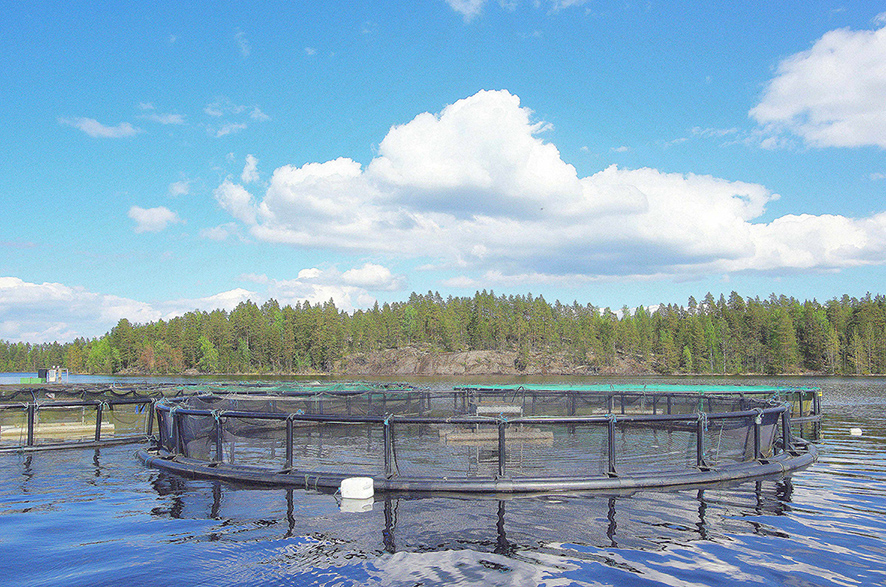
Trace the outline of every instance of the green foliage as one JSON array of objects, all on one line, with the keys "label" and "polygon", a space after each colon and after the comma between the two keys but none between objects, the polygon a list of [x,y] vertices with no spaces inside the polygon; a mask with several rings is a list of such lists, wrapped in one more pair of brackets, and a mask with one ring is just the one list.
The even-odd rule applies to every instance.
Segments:
[{"label": "green foliage", "polygon": [[485,290],[470,297],[441,297],[439,293],[411,294],[406,302],[387,303],[348,314],[338,309],[332,300],[315,306],[307,302],[282,307],[273,299],[259,306],[247,300],[231,311],[193,312],[165,321],[136,325],[123,318],[108,334],[93,340],[78,339],[68,343],[29,344],[0,341],[0,371],[32,371],[40,367],[63,365],[75,372],[108,373],[129,370],[151,373],[178,373],[188,370],[212,373],[243,373],[329,371],[346,355],[413,345],[439,352],[490,349],[517,352],[517,368],[527,369],[535,353],[563,353],[577,363],[606,367],[630,360],[662,373],[791,373],[805,370],[832,374],[886,374],[886,296],[868,294],[860,299],[845,296],[821,304],[772,294],[768,299],[744,298],[735,292],[715,298],[709,292],[699,301],[692,296],[685,307],[672,304],[615,312],[590,305],[550,303],[540,296],[500,295]]}]

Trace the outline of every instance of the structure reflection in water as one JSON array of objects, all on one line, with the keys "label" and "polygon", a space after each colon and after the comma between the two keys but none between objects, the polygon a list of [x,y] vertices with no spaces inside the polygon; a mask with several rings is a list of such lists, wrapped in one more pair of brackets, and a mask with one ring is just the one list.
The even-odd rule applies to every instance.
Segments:
[{"label": "structure reflection in water", "polygon": [[153,480],[153,488],[165,503],[152,509],[152,515],[161,517],[215,520],[219,522],[205,538],[236,540],[255,538],[254,532],[262,532],[261,541],[275,538],[292,539],[309,536],[323,543],[322,548],[348,552],[353,556],[468,549],[511,557],[527,552],[560,547],[565,535],[570,543],[603,548],[658,548],[735,533],[773,535],[773,530],[757,519],[762,516],[781,515],[789,511],[793,488],[789,478],[751,482],[735,486],[665,492],[659,491],[618,494],[557,494],[487,499],[449,495],[411,496],[391,494],[378,495],[371,511],[360,513],[340,512],[334,495],[291,489],[256,489],[236,487],[215,481],[186,480],[172,475],[160,474]]}]

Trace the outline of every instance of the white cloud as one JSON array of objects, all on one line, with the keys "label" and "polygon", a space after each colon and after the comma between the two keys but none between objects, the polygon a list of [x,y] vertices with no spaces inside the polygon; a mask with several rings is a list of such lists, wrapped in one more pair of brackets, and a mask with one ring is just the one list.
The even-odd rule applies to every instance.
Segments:
[{"label": "white cloud", "polygon": [[316,54],[316,49],[312,47],[305,47],[305,54],[309,56],[312,56]]},{"label": "white cloud", "polygon": [[238,31],[234,37],[236,45],[242,57],[246,58],[250,55],[251,51],[251,47],[245,35],[242,31]]},{"label": "white cloud", "polygon": [[165,125],[181,125],[185,124],[185,120],[184,115],[176,114],[149,113],[151,114],[142,115],[139,117],[145,119]]},{"label": "white cloud", "polygon": [[165,207],[159,207],[147,209],[136,206],[132,206],[127,215],[136,222],[135,232],[139,233],[144,232],[159,232],[163,230],[171,223],[179,223],[183,222],[176,213]]},{"label": "white cloud", "polygon": [[[261,240],[314,248],[325,247],[419,259],[437,268],[484,273],[490,279],[542,282],[546,280],[585,280],[627,276],[636,278],[689,277],[705,274],[760,270],[822,270],[886,262],[881,217],[863,219],[802,215],[759,224],[768,203],[780,197],[761,185],[694,174],[667,173],[647,168],[630,170],[614,166],[580,178],[573,166],[563,161],[556,147],[537,136],[545,126],[508,91],[483,91],[444,108],[440,114],[423,113],[407,123],[392,128],[379,146],[378,156],[365,167],[347,158],[275,169],[263,198],[256,202],[244,188],[227,181],[216,190],[217,201]],[[366,266],[347,274],[367,285],[376,269]]]},{"label": "white cloud", "polygon": [[240,236],[240,231],[239,227],[236,223],[232,222],[214,227],[203,229],[199,233],[201,237],[220,242],[226,240],[230,237],[235,236]]},{"label": "white cloud", "polygon": [[[750,115],[771,135],[788,132],[800,137],[809,145],[819,147],[854,147],[872,145],[886,148],[886,26],[875,30],[853,31],[849,29],[834,30],[825,34],[809,49],[786,58],[779,65],[775,76],[764,90],[761,102],[750,111]],[[881,25],[885,22],[878,17],[876,22]]]},{"label": "white cloud", "polygon": [[213,194],[217,202],[228,212],[234,217],[248,225],[256,224],[256,213],[253,199],[251,194],[241,186],[226,179],[224,183],[214,190]]},{"label": "white cloud", "polygon": [[168,190],[168,194],[174,197],[178,196],[187,195],[190,193],[190,182],[185,180],[174,182],[169,186]]},{"label": "white cloud", "polygon": [[283,305],[307,301],[313,304],[323,303],[332,298],[338,308],[348,311],[372,305],[377,299],[368,292],[373,291],[399,291],[405,289],[406,281],[405,276],[393,274],[387,267],[369,263],[362,266],[341,272],[335,267],[322,268],[312,267],[299,270],[295,279],[272,279],[264,275],[241,275],[240,279],[265,286],[264,298],[273,298]]},{"label": "white cloud", "polygon": [[263,112],[256,106],[251,111],[249,115],[251,119],[261,121],[266,121],[270,120],[270,116],[267,115]]},{"label": "white cloud", "polygon": [[122,122],[115,126],[106,126],[94,119],[88,118],[58,118],[59,123],[76,128],[95,138],[119,138],[130,137],[142,132],[139,128],[133,126],[127,122]]},{"label": "white cloud", "polygon": [[215,132],[215,136],[218,138],[231,134],[234,134],[248,127],[246,123],[228,123],[223,125]]},{"label": "white cloud", "polygon": [[105,333],[123,316],[134,322],[145,322],[159,319],[162,315],[147,304],[114,296],[97,294],[80,287],[72,287],[57,283],[29,283],[15,277],[0,277],[0,339],[37,343],[57,341],[69,341],[79,337],[93,337]]},{"label": "white cloud", "polygon": [[109,331],[121,319],[125,318],[134,323],[143,323],[172,318],[194,310],[234,309],[236,305],[248,299],[259,302],[263,301],[259,293],[240,288],[201,298],[182,299],[149,303],[117,296],[92,292],[82,287],[73,287],[58,283],[30,283],[16,277],[0,277],[0,339],[36,343],[59,341],[70,341],[78,337],[97,337]]},{"label": "white cloud", "polygon": [[360,267],[351,269],[341,273],[334,267],[322,269],[318,268],[301,269],[296,279],[286,280],[268,279],[264,276],[253,276],[253,280],[261,280],[267,287],[266,296],[275,299],[282,304],[292,304],[307,301],[313,304],[323,303],[332,298],[338,308],[347,311],[370,305],[376,301],[369,291],[401,291],[405,286],[405,277],[392,274],[387,267],[367,263]]},{"label": "white cloud", "polygon": [[394,276],[388,268],[380,265],[370,263],[366,263],[362,267],[350,269],[342,274],[342,279],[346,284],[360,287],[375,291],[394,291],[403,289],[405,278],[402,276]]},{"label": "white cloud", "polygon": [[245,106],[233,103],[229,98],[222,97],[204,107],[204,113],[210,116],[217,117],[221,117],[227,115],[234,115],[241,114],[246,110]]},{"label": "white cloud", "polygon": [[249,183],[256,182],[260,179],[257,170],[257,164],[258,160],[251,154],[247,154],[246,159],[246,163],[241,175],[241,181],[244,183]]},{"label": "white cloud", "polygon": [[462,15],[465,21],[468,22],[481,13],[484,3],[485,5],[486,0],[446,0],[446,3],[455,11]]}]

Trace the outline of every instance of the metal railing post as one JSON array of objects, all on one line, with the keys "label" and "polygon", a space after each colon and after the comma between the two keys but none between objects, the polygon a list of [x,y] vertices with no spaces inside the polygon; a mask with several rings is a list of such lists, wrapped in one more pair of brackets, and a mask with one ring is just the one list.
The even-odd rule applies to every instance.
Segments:
[{"label": "metal railing post", "polygon": [[96,405],[96,420],[94,438],[96,442],[100,441],[101,437],[101,426],[103,410],[103,402],[98,402]]},{"label": "metal railing post", "polygon": [[392,429],[390,421],[390,417],[386,417],[384,421],[383,428],[384,456],[384,469],[386,478],[391,478],[393,475],[393,462],[392,464],[393,446]]},{"label": "metal railing post", "polygon": [[151,436],[153,432],[154,410],[154,400],[151,400],[150,406],[149,406],[148,410],[146,426],[146,436]]},{"label": "metal railing post", "polygon": [[293,420],[289,416],[286,421],[286,450],[285,454],[286,462],[286,468],[290,470],[293,466]]},{"label": "metal railing post", "polygon": [[500,420],[498,424],[498,477],[504,477],[505,473],[506,451],[506,435],[505,433],[507,424],[504,420]]},{"label": "metal railing post", "polygon": [[215,421],[216,445],[216,462],[222,463],[224,459],[223,449],[224,433],[224,429],[220,414],[216,414]]},{"label": "metal railing post", "polygon": [[27,446],[34,446],[35,427],[36,405],[35,401],[28,404],[27,411],[28,426],[27,435]]},{"label": "metal railing post", "polygon": [[785,452],[792,450],[792,434],[790,422],[790,410],[787,406],[781,415],[782,425],[782,445]]},{"label": "metal railing post", "polygon": [[762,456],[761,440],[762,414],[758,413],[755,417],[754,422],[754,460],[759,460]]},{"label": "metal railing post", "polygon": [[699,468],[708,468],[704,458],[705,430],[707,418],[704,412],[700,412],[698,418],[696,428],[696,438],[697,444],[696,448],[697,466]]},{"label": "metal railing post", "polygon": [[608,471],[609,476],[617,476],[616,466],[615,441],[615,427],[616,421],[615,417],[610,417],[608,421],[607,433]]}]

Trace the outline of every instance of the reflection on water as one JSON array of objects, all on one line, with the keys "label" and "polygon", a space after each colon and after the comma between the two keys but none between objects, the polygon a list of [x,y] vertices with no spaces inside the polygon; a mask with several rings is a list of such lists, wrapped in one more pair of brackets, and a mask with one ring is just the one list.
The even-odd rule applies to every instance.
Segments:
[{"label": "reflection on water", "polygon": [[[764,480],[737,486],[666,492],[643,492],[619,495],[582,494],[515,497],[506,499],[471,499],[453,496],[379,496],[371,511],[358,514],[342,513],[333,495],[289,489],[260,490],[236,488],[218,482],[190,481],[158,472],[151,484],[164,504],[153,509],[152,516],[180,519],[210,519],[217,522],[205,536],[191,536],[191,540],[279,543],[280,547],[263,552],[263,581],[305,574],[311,576],[321,567],[327,575],[335,570],[343,581],[354,571],[354,561],[361,561],[359,575],[409,585],[535,584],[577,566],[578,561],[610,564],[601,552],[610,550],[659,551],[700,541],[723,541],[735,534],[785,538],[789,535],[761,519],[790,512],[793,486],[789,479]],[[628,573],[632,567],[614,566]]]},{"label": "reflection on water", "polygon": [[886,394],[879,380],[829,380],[824,397],[825,416],[818,442],[821,461],[789,478],[761,480],[733,486],[611,494],[555,494],[482,499],[448,495],[378,495],[369,512],[343,512],[334,495],[299,490],[246,488],[216,482],[189,480],[140,466],[130,446],[5,455],[0,460],[0,555],[4,568],[4,586],[212,584],[217,585],[619,585],[623,584],[674,585],[886,585]]}]

